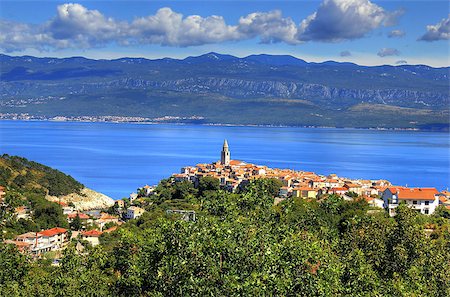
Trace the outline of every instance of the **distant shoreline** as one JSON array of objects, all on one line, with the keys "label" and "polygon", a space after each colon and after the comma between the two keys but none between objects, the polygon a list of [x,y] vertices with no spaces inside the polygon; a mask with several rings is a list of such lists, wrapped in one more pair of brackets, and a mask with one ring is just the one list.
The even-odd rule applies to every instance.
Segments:
[{"label": "distant shoreline", "polygon": [[151,125],[182,125],[207,126],[230,127],[239,127],[284,128],[300,128],[323,129],[334,129],[357,130],[384,131],[399,131],[422,132],[443,132],[448,133],[450,126],[445,129],[434,130],[432,129],[406,128],[402,128],[394,127],[390,128],[382,127],[337,127],[333,126],[295,125],[283,125],[261,124],[244,124],[210,123],[181,122],[171,121],[163,122],[165,121],[112,121],[90,120],[75,120],[71,119],[63,120],[41,119],[10,119],[0,118],[0,122],[6,121],[29,122],[35,122],[76,123],[95,123],[118,124],[128,124]]}]

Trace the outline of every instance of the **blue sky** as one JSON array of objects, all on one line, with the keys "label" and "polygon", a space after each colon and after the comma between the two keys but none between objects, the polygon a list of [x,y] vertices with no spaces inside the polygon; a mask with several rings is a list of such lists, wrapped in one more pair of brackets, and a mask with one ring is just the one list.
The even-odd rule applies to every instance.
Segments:
[{"label": "blue sky", "polygon": [[399,64],[425,64],[433,66],[449,66],[449,48],[450,26],[448,1],[380,1],[358,0],[284,1],[80,1],[73,2],[55,1],[2,1],[0,16],[0,52],[8,54],[62,57],[75,56],[84,56],[92,58],[145,57],[150,58],[170,57],[181,58],[192,55],[197,55],[212,51],[240,56],[244,56],[257,53],[288,54],[310,61],[323,61],[328,60],[349,61],[364,65]]}]

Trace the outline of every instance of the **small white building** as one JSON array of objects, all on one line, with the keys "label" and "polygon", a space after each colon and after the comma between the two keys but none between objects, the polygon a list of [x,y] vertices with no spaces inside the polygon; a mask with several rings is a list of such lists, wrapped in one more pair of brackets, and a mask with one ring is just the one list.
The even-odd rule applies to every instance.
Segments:
[{"label": "small white building", "polygon": [[140,217],[145,211],[145,210],[139,207],[135,206],[131,206],[127,209],[126,218],[129,219],[134,219]]},{"label": "small white building", "polygon": [[89,231],[82,232],[82,239],[87,241],[93,246],[99,245],[100,244],[99,237],[104,233],[98,230],[91,230]]},{"label": "small white building", "polygon": [[400,202],[406,202],[406,204],[415,210],[423,214],[429,215],[434,213],[435,210],[439,204],[439,192],[434,188],[417,188],[395,187],[389,187],[383,192],[382,197],[384,204],[384,208],[388,209],[390,217],[395,215],[395,209]]}]

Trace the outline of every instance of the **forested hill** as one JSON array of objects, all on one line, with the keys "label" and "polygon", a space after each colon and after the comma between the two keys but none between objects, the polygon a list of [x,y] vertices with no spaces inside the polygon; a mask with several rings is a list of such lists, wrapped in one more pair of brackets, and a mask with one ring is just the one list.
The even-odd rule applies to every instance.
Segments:
[{"label": "forested hill", "polygon": [[55,58],[15,57],[0,54],[1,69],[0,74],[0,107],[3,113],[27,113],[39,116],[97,116],[106,115],[156,118],[166,116],[187,118],[197,116],[201,123],[244,124],[261,124],[307,126],[410,128],[449,127],[449,67],[435,68],[424,65],[375,66],[371,67],[330,61],[319,63],[310,63],[292,56],[254,55],[242,58],[214,53],[183,59],[161,59],[125,58],[113,60],[95,60],[78,57],[59,59]]},{"label": "forested hill", "polygon": [[61,196],[73,193],[80,193],[84,186],[69,175],[67,175],[60,171],[41,164],[36,162],[30,161],[21,157],[4,154],[0,158],[0,185],[9,187],[18,190],[22,192],[26,191],[41,192],[53,196]]},{"label": "forested hill", "polygon": [[[0,244],[0,296],[43,296],[127,296],[131,297],[158,296],[414,296],[428,297],[450,296],[450,236],[449,213],[442,209],[432,216],[422,215],[401,203],[396,210],[397,215],[392,218],[383,210],[372,209],[363,198],[348,202],[333,194],[317,199],[290,198],[274,206],[274,195],[281,186],[272,180],[254,180],[238,193],[230,193],[219,189],[219,180],[212,181],[210,177],[206,182],[201,179],[196,189],[191,182],[164,180],[157,186],[155,195],[137,200],[146,211],[141,217],[124,223],[114,233],[105,233],[100,236],[100,245],[79,252],[77,239],[70,243],[58,266],[52,266],[46,261],[31,262],[10,247]],[[179,215],[167,212],[168,209],[196,211],[196,221],[183,221]]]}]

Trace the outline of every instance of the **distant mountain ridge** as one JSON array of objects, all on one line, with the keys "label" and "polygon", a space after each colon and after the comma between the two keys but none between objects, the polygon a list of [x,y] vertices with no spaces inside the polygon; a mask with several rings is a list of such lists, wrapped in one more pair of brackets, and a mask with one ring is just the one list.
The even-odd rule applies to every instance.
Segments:
[{"label": "distant mountain ridge", "polygon": [[[0,74],[0,106],[4,112],[26,112],[43,115],[116,115],[157,117],[166,115],[177,116],[202,116],[210,123],[313,125],[363,127],[392,127],[392,123],[386,122],[386,113],[379,110],[392,110],[409,115],[401,122],[400,127],[416,128],[429,123],[446,124],[449,104],[449,67],[435,68],[426,65],[372,66],[362,66],[352,63],[329,61],[318,63],[308,62],[290,55],[251,55],[243,58],[211,52],[207,54],[179,59],[166,58],[150,60],[143,58],[123,58],[111,60],[94,60],[81,57],[61,58],[38,58],[29,56],[15,57],[0,54],[1,69]],[[354,111],[360,106],[379,105],[393,108],[371,110],[378,119],[366,121]],[[242,113],[242,117],[223,117],[223,110]],[[356,118],[355,122],[338,119],[339,114]],[[265,111],[276,109],[275,115],[269,117]],[[290,114],[298,120],[286,120],[284,114]],[[255,114],[255,104],[266,108],[257,108],[261,114]]]}]

